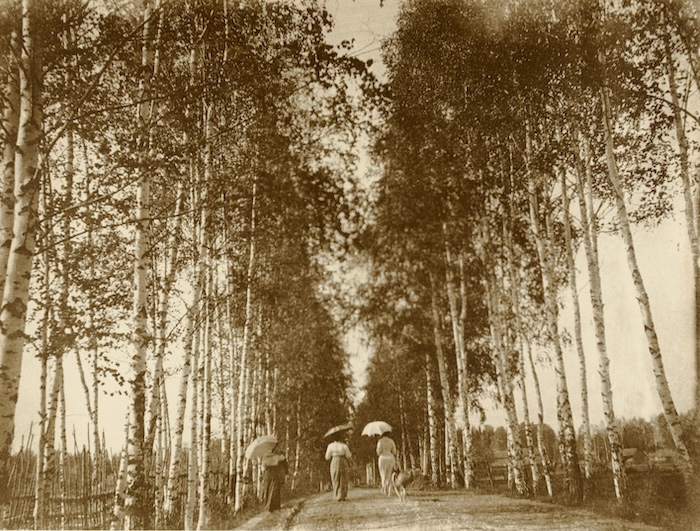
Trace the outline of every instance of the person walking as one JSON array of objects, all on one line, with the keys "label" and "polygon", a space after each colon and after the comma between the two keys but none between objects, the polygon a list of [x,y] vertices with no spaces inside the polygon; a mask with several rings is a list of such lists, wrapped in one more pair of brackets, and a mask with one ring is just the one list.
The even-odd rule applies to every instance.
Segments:
[{"label": "person walking", "polygon": [[326,448],[325,459],[330,462],[330,471],[335,501],[344,501],[347,497],[348,491],[349,461],[352,456],[349,448],[345,441],[343,434],[337,434],[332,442]]},{"label": "person walking", "polygon": [[381,491],[387,495],[391,495],[391,483],[392,473],[396,463],[396,458],[397,450],[395,442],[389,436],[390,430],[381,436],[377,443],[376,452],[378,456],[378,466],[380,474],[381,484]]},{"label": "person walking", "polygon": [[288,464],[285,456],[275,452],[275,448],[269,453],[262,457],[263,477],[263,490],[266,510],[273,512],[281,508],[281,488],[284,482],[285,475],[288,473]]}]

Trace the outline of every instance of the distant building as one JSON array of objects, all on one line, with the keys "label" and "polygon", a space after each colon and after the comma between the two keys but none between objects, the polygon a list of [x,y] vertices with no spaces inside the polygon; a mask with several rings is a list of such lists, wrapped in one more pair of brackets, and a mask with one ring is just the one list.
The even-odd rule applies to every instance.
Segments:
[{"label": "distant building", "polygon": [[639,472],[649,470],[649,458],[645,452],[636,448],[625,448],[622,453],[625,470],[629,472]]},{"label": "distant building", "polygon": [[675,471],[678,469],[681,462],[681,458],[677,452],[671,449],[660,449],[650,454],[649,459],[651,467],[656,470],[661,471]]}]

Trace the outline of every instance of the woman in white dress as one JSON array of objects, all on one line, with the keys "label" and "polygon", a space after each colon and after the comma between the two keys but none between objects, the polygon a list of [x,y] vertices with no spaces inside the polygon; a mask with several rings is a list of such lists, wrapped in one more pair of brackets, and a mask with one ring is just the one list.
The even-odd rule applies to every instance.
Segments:
[{"label": "woman in white dress", "polygon": [[328,445],[325,455],[326,461],[331,461],[330,466],[330,471],[335,501],[344,501],[347,497],[348,490],[349,462],[352,456],[349,448],[347,444],[339,439],[343,436],[338,434],[335,440]]},{"label": "woman in white dress", "polygon": [[397,449],[394,441],[387,435],[392,432],[385,432],[377,442],[376,452],[378,456],[378,465],[381,481],[381,489],[383,493],[391,494],[391,483],[392,473],[396,463],[396,459]]}]

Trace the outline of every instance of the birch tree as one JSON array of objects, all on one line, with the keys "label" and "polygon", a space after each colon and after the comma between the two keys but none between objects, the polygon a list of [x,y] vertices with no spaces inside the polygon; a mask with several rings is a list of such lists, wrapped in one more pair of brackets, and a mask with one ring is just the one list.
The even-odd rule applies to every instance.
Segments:
[{"label": "birch tree", "polygon": [[22,28],[19,78],[20,86],[19,121],[14,162],[14,206],[12,239],[5,275],[3,299],[0,320],[2,331],[0,335],[0,417],[0,491],[6,496],[8,492],[8,465],[14,434],[15,414],[22,363],[22,354],[26,337],[25,328],[33,256],[36,243],[37,215],[40,175],[39,149],[42,136],[42,109],[40,45],[34,39],[35,4],[29,0],[22,0]]},{"label": "birch tree", "polygon": [[137,113],[138,154],[140,166],[136,190],[135,227],[134,234],[134,277],[132,317],[133,327],[131,342],[130,385],[130,419],[129,423],[127,484],[125,502],[125,525],[127,529],[147,527],[148,513],[144,505],[146,482],[144,466],[145,461],[144,448],[145,429],[146,369],[146,354],[149,342],[147,301],[148,291],[148,274],[150,187],[151,177],[146,166],[150,149],[149,144],[151,120],[150,114],[151,80],[153,65],[152,21],[153,9],[149,0],[145,0],[142,5],[143,13],[143,28],[141,50],[141,75],[138,98]]}]

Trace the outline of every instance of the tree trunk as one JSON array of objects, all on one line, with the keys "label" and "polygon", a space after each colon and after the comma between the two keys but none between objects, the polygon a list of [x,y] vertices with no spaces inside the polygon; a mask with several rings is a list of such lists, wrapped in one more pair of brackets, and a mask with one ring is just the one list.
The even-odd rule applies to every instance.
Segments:
[{"label": "tree trunk", "polygon": [[[99,486],[99,471],[103,462],[102,448],[105,448],[100,443],[99,420],[99,361],[100,357],[98,347],[97,332],[94,322],[95,307],[93,297],[89,296],[87,302],[86,326],[88,337],[88,350],[91,356],[92,379],[93,427],[94,451],[93,487],[97,493]],[[92,200],[91,179],[91,173],[88,165],[89,157],[85,140],[83,139],[82,144],[85,178],[85,202],[89,204]],[[93,219],[89,213],[86,221],[87,227],[86,246],[90,254],[94,253],[93,230]],[[88,268],[89,278],[95,278],[95,269],[94,260],[90,260]]]},{"label": "tree trunk", "polygon": [[[628,264],[632,278],[643,322],[656,383],[657,392],[661,401],[663,412],[670,432],[675,445],[684,462],[684,475],[688,477],[692,476],[693,468],[688,451],[683,438],[683,432],[678,414],[671,393],[666,376],[662,355],[657,336],[648,296],[638,264],[632,233],[618,171],[614,148],[611,110],[606,86],[602,86],[601,91],[601,100],[603,111],[603,122],[605,135],[607,175],[615,194],[615,202],[620,229],[625,248]],[[601,53],[601,62],[605,63]]]},{"label": "tree trunk", "polygon": [[237,437],[236,474],[236,491],[234,508],[237,513],[242,507],[244,493],[243,488],[245,440],[244,426],[246,406],[248,402],[247,391],[248,387],[246,377],[248,370],[247,356],[252,314],[252,295],[255,263],[256,191],[257,183],[254,182],[252,191],[250,233],[249,256],[247,272],[245,316],[241,354],[238,396],[236,430]]},{"label": "tree trunk", "polygon": [[[599,359],[598,371],[601,383],[601,392],[607,437],[611,450],[611,466],[616,495],[619,501],[624,498],[626,489],[626,481],[622,456],[622,448],[618,437],[614,409],[612,387],[609,366],[610,362],[607,352],[607,346],[605,333],[604,310],[597,242],[598,234],[596,209],[593,200],[592,173],[587,139],[580,134],[580,141],[583,151],[585,163],[585,171],[581,166],[581,159],[576,156],[577,172],[577,193],[579,200],[579,207],[582,224],[582,236],[587,259],[589,278],[589,289],[591,300],[595,335]],[[584,188],[584,179],[587,180],[589,194],[587,203]]]},{"label": "tree trunk", "polygon": [[[115,531],[123,527],[124,511],[124,496],[126,488],[128,460],[128,446],[125,445],[121,451],[118,469],[118,474],[115,489],[110,530]],[[129,418],[127,415],[127,420],[125,424],[125,439],[128,439],[129,427]]]},{"label": "tree trunk", "polygon": [[590,479],[592,463],[590,437],[590,430],[588,398],[586,362],[583,344],[581,318],[577,284],[577,278],[571,232],[571,222],[568,191],[565,172],[561,170],[561,187],[564,228],[566,259],[569,277],[574,315],[574,324],[576,347],[580,365],[581,405],[582,424],[581,429],[581,434],[583,438],[584,464],[585,479]]},{"label": "tree trunk", "polygon": [[[194,519],[194,515],[196,504],[198,471],[199,467],[198,462],[198,423],[199,383],[200,376],[199,369],[200,334],[197,326],[193,331],[193,350],[191,370],[190,374],[191,378],[189,386],[192,394],[190,408],[190,440],[187,481],[187,489],[185,505],[184,529],[188,531],[195,529]],[[194,318],[197,323],[201,321],[202,313],[200,305],[193,309]]]},{"label": "tree trunk", "polygon": [[205,308],[204,323],[204,344],[202,349],[204,370],[203,379],[203,394],[202,398],[204,410],[201,445],[202,451],[200,474],[199,499],[200,503],[199,508],[199,514],[197,526],[197,531],[200,531],[208,527],[209,515],[209,475],[211,463],[211,459],[209,450],[211,442],[211,361],[210,332],[210,325],[211,321],[209,307]]},{"label": "tree trunk", "polygon": [[455,281],[452,269],[453,262],[449,246],[445,240],[446,285],[455,345],[455,353],[457,370],[458,402],[459,414],[463,417],[464,425],[462,441],[463,445],[463,464],[465,489],[470,490],[472,479],[471,437],[469,419],[469,403],[466,362],[467,358],[464,342],[464,336],[466,317],[466,287],[463,272],[463,258],[461,252],[459,256],[459,280],[460,292],[459,303],[460,307],[458,310],[458,298],[455,292]]},{"label": "tree trunk", "polygon": [[[163,357],[165,352],[167,317],[170,290],[173,282],[179,242],[179,232],[182,216],[180,215],[184,198],[182,191],[182,183],[178,182],[176,209],[174,216],[174,226],[167,249],[168,257],[163,275],[164,279],[162,289],[157,292],[158,301],[154,319],[157,337],[154,357],[155,359],[149,405],[149,423],[145,433],[144,454],[149,459],[154,460],[155,467],[160,471],[161,465],[156,456],[152,456],[156,430],[162,409],[162,397],[165,391],[163,376]],[[157,16],[157,24],[153,55],[152,75],[154,79],[158,76],[160,65],[160,45],[162,29],[162,21],[161,0],[156,0],[155,9]],[[149,120],[158,115],[157,98],[152,98],[150,102]],[[153,130],[149,128],[149,150],[153,151],[152,142]],[[158,504],[156,503],[156,516],[158,516]],[[160,499],[157,493],[156,500]]]},{"label": "tree trunk", "polygon": [[539,489],[539,472],[534,452],[534,442],[530,422],[529,409],[525,377],[524,355],[522,337],[525,333],[520,316],[521,312],[520,301],[520,280],[515,261],[515,254],[512,235],[512,220],[510,215],[505,224],[504,229],[505,252],[510,280],[512,310],[516,333],[515,340],[519,343],[518,362],[518,379],[522,394],[523,410],[523,417],[528,455],[530,467],[533,493],[537,493]]},{"label": "tree trunk", "polygon": [[441,321],[437,296],[437,288],[434,275],[430,272],[431,292],[431,298],[433,329],[434,338],[442,398],[443,399],[445,420],[445,434],[447,449],[447,453],[445,457],[449,459],[450,469],[450,485],[453,489],[456,484],[456,472],[455,467],[458,460],[457,458],[454,417],[454,406],[450,382],[449,383],[447,372],[446,362],[443,350],[441,334]]},{"label": "tree trunk", "polygon": [[38,530],[47,528],[46,521],[46,476],[44,472],[44,459],[48,424],[46,403],[47,393],[47,365],[49,353],[48,333],[51,316],[50,285],[50,265],[47,251],[44,251],[44,279],[45,283],[44,290],[44,313],[41,328],[41,364],[39,398],[40,433],[37,454],[34,517],[34,528]]},{"label": "tree trunk", "polygon": [[436,417],[433,390],[432,391],[433,381],[433,377],[431,367],[429,351],[425,348],[425,356],[426,396],[428,424],[428,452],[424,452],[429,459],[432,483],[436,487],[440,486],[440,473],[438,453],[438,441]]},{"label": "tree trunk", "polygon": [[131,358],[129,382],[129,403],[130,419],[129,424],[127,482],[125,498],[125,529],[139,529],[147,527],[149,512],[146,506],[145,443],[146,358],[149,339],[148,322],[148,287],[150,207],[150,190],[151,178],[146,168],[147,159],[150,151],[149,143],[151,122],[150,109],[151,85],[153,62],[153,51],[151,47],[151,27],[152,9],[150,0],[143,0],[143,37],[141,49],[141,74],[137,110],[138,151],[139,161],[136,200],[134,246],[134,287],[132,317],[133,321],[133,329],[131,337]]},{"label": "tree trunk", "polygon": [[531,348],[526,335],[526,344],[528,357],[533,377],[538,406],[538,449],[542,464],[548,495],[551,498],[553,494],[549,460],[544,442],[544,413],[539,380],[532,356]]},{"label": "tree trunk", "polygon": [[200,263],[198,280],[202,285],[205,302],[202,307],[202,314],[200,321],[203,327],[203,343],[202,354],[203,358],[202,403],[203,418],[201,424],[202,435],[201,439],[200,484],[200,497],[199,516],[197,526],[198,531],[206,528],[208,524],[209,513],[208,484],[209,480],[211,429],[211,361],[210,338],[211,315],[210,306],[212,295],[211,273],[209,269],[209,220],[208,197],[208,185],[213,181],[212,158],[212,147],[214,108],[210,103],[205,110],[205,144],[204,167],[204,181],[201,186],[201,225],[199,259]]},{"label": "tree trunk", "polygon": [[0,511],[8,501],[9,460],[14,436],[15,416],[22,362],[23,349],[26,339],[25,330],[26,316],[33,257],[36,244],[38,195],[39,189],[39,149],[42,136],[41,69],[38,53],[34,46],[33,5],[30,0],[22,0],[22,37],[20,83],[20,114],[16,145],[14,173],[15,178],[13,234],[5,277],[3,297],[0,313]]},{"label": "tree trunk", "polygon": [[[557,296],[552,264],[551,248],[545,241],[541,228],[540,220],[539,191],[534,179],[530,177],[528,184],[530,223],[537,250],[538,255],[545,302],[546,317],[549,334],[553,344],[555,357],[554,362],[557,390],[557,412],[560,432],[563,436],[560,442],[564,449],[563,456],[566,466],[566,473],[565,480],[568,498],[578,504],[583,498],[582,480],[578,460],[576,437],[568,391],[561,339],[559,334]],[[528,134],[526,153],[529,162],[529,155],[532,151]]]},{"label": "tree trunk", "polygon": [[512,478],[516,489],[519,494],[527,494],[528,491],[522,467],[522,457],[520,443],[517,436],[519,426],[513,393],[511,378],[509,374],[506,352],[506,346],[504,342],[506,331],[501,314],[499,288],[498,282],[492,265],[485,261],[484,264],[487,270],[486,289],[486,300],[490,326],[494,362],[496,369],[497,382],[501,403],[506,414],[506,425],[508,432],[508,445]]},{"label": "tree trunk", "polygon": [[[693,198],[693,183],[690,175],[689,144],[685,129],[685,124],[681,114],[681,108],[678,93],[678,85],[676,79],[676,68],[669,40],[668,34],[664,31],[664,38],[669,84],[669,91],[671,95],[675,129],[679,152],[680,174],[685,208],[686,222],[686,228],[690,244],[692,263],[695,300],[695,362],[695,417],[696,423],[700,421],[700,236],[698,232],[698,222],[700,213],[696,202]],[[697,64],[690,60],[693,65],[697,84]],[[700,194],[699,186],[695,183],[696,193]],[[695,54],[697,60],[697,50]]]},{"label": "tree trunk", "polygon": [[[193,335],[198,314],[202,288],[201,283],[195,282],[194,291],[192,295],[192,302],[186,313],[185,328],[183,336],[185,339],[183,369],[178,394],[178,407],[175,423],[174,440],[171,444],[170,460],[168,478],[164,495],[164,513],[166,521],[170,521],[173,517],[172,512],[178,494],[175,490],[175,486],[182,453],[182,443],[187,405],[187,396],[188,388],[195,389],[188,385],[194,357],[194,368],[196,372],[196,351],[193,347],[194,340]],[[183,146],[187,151],[189,179],[190,183],[195,183],[196,158],[190,147],[190,138],[186,132],[183,136]],[[190,76],[190,84],[194,83],[194,76],[198,57],[197,48],[193,47],[190,51],[188,65]],[[185,112],[187,117],[191,118],[192,110],[188,107]],[[184,190],[180,189],[181,196],[177,200],[184,202]],[[193,268],[197,267],[197,258],[195,258]],[[177,245],[173,245],[170,250],[177,249]],[[196,247],[193,254],[197,256]],[[197,225],[193,219],[193,226]],[[193,199],[192,204],[196,204]],[[176,262],[171,261],[171,265]]]},{"label": "tree trunk", "polygon": [[464,265],[464,252],[460,252],[459,257],[459,279],[461,306],[460,311],[460,335],[462,340],[461,347],[461,393],[463,397],[464,405],[464,423],[465,425],[463,435],[464,459],[464,472],[465,488],[470,489],[472,485],[474,473],[472,449],[473,445],[469,413],[470,398],[469,393],[468,370],[468,356],[465,341],[465,335],[467,327],[467,294],[466,277]]},{"label": "tree trunk", "polygon": [[2,187],[2,195],[0,199],[0,293],[4,292],[5,279],[10,249],[13,239],[13,232],[15,197],[14,193],[15,179],[15,163],[16,143],[19,125],[20,109],[20,65],[17,60],[20,55],[19,36],[13,31],[10,36],[9,41],[10,48],[8,60],[9,68],[3,95],[4,111],[0,132],[3,132]]}]

